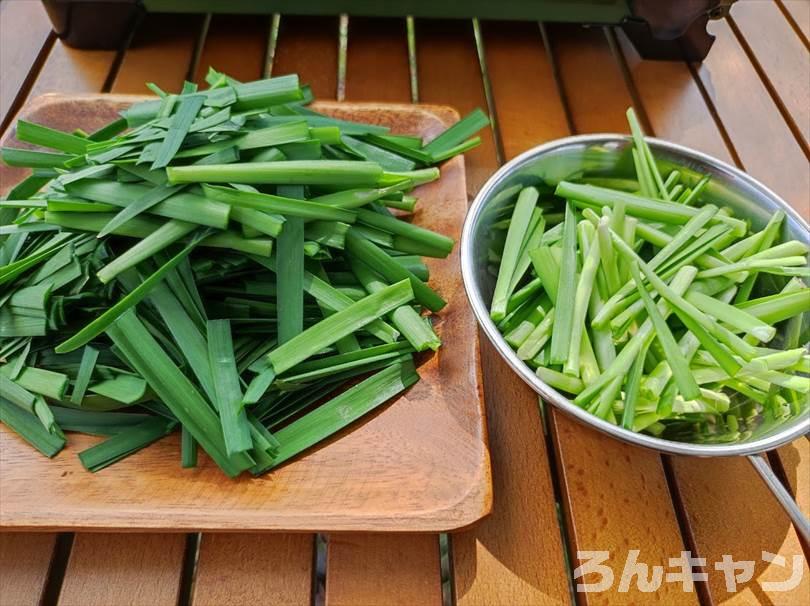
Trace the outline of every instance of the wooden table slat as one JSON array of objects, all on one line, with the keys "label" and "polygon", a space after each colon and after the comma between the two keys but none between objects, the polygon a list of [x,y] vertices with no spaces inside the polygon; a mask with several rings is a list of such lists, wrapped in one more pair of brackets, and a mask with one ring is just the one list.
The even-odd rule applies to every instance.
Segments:
[{"label": "wooden table slat", "polygon": [[72,48],[57,40],[54,45],[34,84],[29,95],[30,100],[44,93],[68,93],[101,92],[104,85],[113,66],[117,52],[110,50],[80,50]]},{"label": "wooden table slat", "polygon": [[273,75],[297,73],[301,81],[309,84],[312,88],[315,98],[324,100],[336,99],[337,83],[338,27],[338,17],[301,17],[285,15],[281,17],[273,66]]},{"label": "wooden table slat", "polygon": [[778,449],[779,460],[789,485],[801,509],[810,518],[810,470],[810,439],[802,437],[789,444]]},{"label": "wooden table slat", "polygon": [[671,140],[711,155],[733,165],[734,159],[724,140],[716,121],[708,110],[705,101],[688,65],[682,62],[665,62],[642,60],[623,32],[617,31],[616,36],[621,57],[625,62],[655,136]]},{"label": "wooden table slat", "polygon": [[810,55],[802,40],[793,30],[775,3],[752,0],[743,0],[734,5],[731,22],[735,25],[761,70],[760,76],[765,78],[791,121],[806,155],[810,156],[810,76]]},{"label": "wooden table slat", "polygon": [[346,87],[346,101],[411,102],[409,67],[405,19],[376,19],[359,17],[350,19],[347,54]]},{"label": "wooden table slat", "polygon": [[[267,16],[217,14],[212,17],[205,41],[196,69],[194,80],[202,87],[207,87],[205,76],[210,66],[240,81],[252,81],[262,77],[266,57],[267,43],[271,25],[271,18]],[[238,48],[238,52],[233,51]]]},{"label": "wooden table slat", "polygon": [[550,44],[559,72],[560,83],[567,101],[575,132],[581,134],[608,132],[627,132],[627,127],[624,112],[633,102],[620,70],[612,57],[603,30],[596,28],[583,28],[579,25],[547,24],[546,29]]},{"label": "wooden table slat", "polygon": [[25,533],[0,532],[0,604],[11,606],[36,606],[40,604],[47,581],[57,537],[54,533],[29,534]]},{"label": "wooden table slat", "polygon": [[52,41],[52,31],[50,22],[41,3],[28,0],[5,0],[0,6],[0,75],[0,134],[5,129],[5,125],[11,118],[8,114],[18,95],[23,92],[24,86],[41,53],[47,53],[49,45]]},{"label": "wooden table slat", "polygon": [[425,534],[403,535],[379,534],[332,534],[329,539],[327,555],[326,606],[337,606],[440,606],[442,601],[438,536]]},{"label": "wooden table slat", "polygon": [[[563,561],[563,548],[555,504],[555,499],[536,394],[515,376],[488,343],[481,339],[482,353],[486,352],[485,383],[492,454],[495,507],[491,517],[475,528],[452,536],[456,593],[459,605],[484,606],[491,604],[541,604],[564,603],[569,600],[568,574]],[[549,64],[543,52],[537,25],[531,23],[490,26],[484,22],[483,27],[486,63],[498,114],[498,126],[508,158],[536,143],[539,130],[549,138],[567,135],[562,107],[555,94],[533,97],[529,115],[517,113],[515,103],[538,89],[554,88]],[[541,563],[535,554],[544,554]]]},{"label": "wooden table slat", "polygon": [[[460,605],[511,603],[530,604],[567,601],[567,577],[557,519],[554,492],[550,477],[536,395],[515,376],[485,339],[481,339],[482,366],[492,458],[495,499],[492,515],[471,530],[454,534],[452,538],[456,596]],[[415,24],[420,101],[453,105],[463,114],[477,107],[487,108],[472,28],[470,22],[425,22],[417,20]],[[491,129],[482,133],[483,144],[466,155],[468,190],[472,196],[497,166],[494,138]],[[543,553],[543,566],[538,565],[537,553]]]},{"label": "wooden table slat", "polygon": [[[630,549],[640,549],[639,558],[652,565],[664,565],[683,549],[683,542],[659,454],[621,443],[573,421],[553,408],[550,414],[558,451],[558,468],[563,484],[572,551],[609,551],[609,565],[619,572]],[[548,25],[547,32],[558,66],[571,117],[577,132],[627,132],[625,111],[632,103],[632,99],[618,64],[612,56],[604,31],[597,29],[586,30],[577,26]],[[618,593],[618,581],[609,592],[581,594],[581,600],[586,604],[631,603],[643,597],[635,584],[625,593]],[[668,603],[695,604],[695,594],[684,594],[671,586],[663,585],[660,590],[661,599]]]},{"label": "wooden table slat", "polygon": [[[748,462],[742,458],[697,459],[674,457],[672,461],[688,524],[699,556],[707,559],[708,585],[713,604],[745,605],[755,603],[767,603],[768,596],[776,604],[788,605],[806,603],[806,598],[810,593],[810,572],[798,537],[787,516]],[[738,561],[755,561],[754,574],[750,581],[738,585],[734,593],[727,592],[723,573],[713,569],[714,563],[721,560],[726,553]],[[802,581],[790,591],[766,593],[765,583],[788,580],[795,555],[802,559]],[[783,556],[787,568],[762,560],[763,551]]]},{"label": "wooden table slat", "polygon": [[202,16],[194,15],[149,14],[140,24],[125,54],[111,89],[113,93],[149,94],[144,82],[153,82],[166,91],[175,92],[179,91],[188,74],[194,51],[203,22]]},{"label": "wooden table slat", "polygon": [[508,24],[482,23],[486,58],[491,87],[496,107],[499,131],[505,156],[507,160],[543,142],[571,135],[566,120],[566,109],[561,97],[557,94],[553,71],[554,65],[544,46],[539,25],[534,23]]},{"label": "wooden table slat", "polygon": [[727,22],[723,20],[710,23],[709,29],[717,37],[712,49],[704,62],[696,68],[704,90],[717,112],[733,144],[746,171],[782,196],[805,217],[810,215],[810,166],[804,154]]},{"label": "wooden table slat", "polygon": [[[677,556],[685,548],[659,454],[620,443],[555,412],[552,416],[567,500],[565,506],[573,552],[609,552],[609,557],[605,562],[616,574],[615,583],[605,592],[583,593],[580,598],[583,604],[634,604],[645,596],[634,581],[626,592],[621,592],[619,579],[630,550],[639,550],[638,560],[652,566],[668,566],[669,559]],[[655,595],[666,604],[698,604],[697,595],[684,592],[676,585],[662,584]],[[599,577],[587,575],[577,580],[580,584],[595,582]],[[576,558],[575,565],[582,565],[587,560]]]},{"label": "wooden table slat", "polygon": [[[330,534],[328,541],[325,598],[327,606],[370,606],[380,604],[408,606],[418,604],[427,606],[441,604],[441,582],[438,535],[366,534],[352,535]],[[410,103],[410,82],[405,19],[353,19],[349,22],[346,64],[346,99],[352,101],[381,101]],[[332,65],[325,63],[322,70],[331,69]]]},{"label": "wooden table slat", "polygon": [[311,593],[314,538],[312,534],[226,534],[211,533],[203,535],[200,546],[199,558],[191,603],[195,606],[246,606],[262,603],[284,606],[298,606],[309,603]]},{"label": "wooden table slat", "polygon": [[805,45],[810,49],[810,3],[805,0],[774,0],[795,25],[802,34]]},{"label": "wooden table slat", "polygon": [[[676,486],[684,506],[684,515],[697,555],[707,559],[708,587],[711,600],[716,603],[746,603],[763,598],[762,582],[771,580],[778,575],[774,565],[766,566],[761,560],[761,550],[765,549],[789,558],[802,552],[797,537],[785,514],[744,459],[701,459],[673,457],[671,461]],[[709,107],[699,102],[683,72],[688,68],[642,61],[623,43],[622,48],[655,134],[708,151],[710,146],[715,146],[715,155],[730,161],[730,152],[723,153],[718,136],[720,127],[727,132],[732,146],[746,163],[746,157],[774,165],[784,160],[789,153],[791,160],[804,157],[773,103],[766,103],[767,94],[743,50],[737,43],[725,22],[718,32],[718,42],[698,72],[701,84],[709,90],[712,99],[722,98],[725,102],[717,105],[719,125],[711,119]],[[754,579],[737,594],[726,593],[723,574],[712,567],[725,553],[737,559],[752,559],[758,563]],[[762,123],[774,125],[779,137],[768,144],[775,148],[783,145],[788,148],[781,157],[768,160],[761,154],[756,158],[752,152],[761,138],[769,136],[759,130]],[[756,121],[742,113],[753,97],[758,97],[759,109]],[[777,597],[789,604],[808,589],[801,584],[795,591]],[[801,175],[807,172],[807,164],[799,171],[797,191],[801,191]],[[745,85],[747,95],[730,94]],[[672,90],[674,81],[681,86]],[[798,196],[806,198],[806,185],[804,192]]]},{"label": "wooden table slat", "polygon": [[[488,111],[471,25],[469,21],[425,21],[417,19],[415,23],[416,55],[419,96],[419,102],[445,104],[454,107],[463,115],[478,107]],[[481,131],[482,144],[465,154],[468,195],[471,199],[497,167],[494,137],[491,129]]]},{"label": "wooden table slat", "polygon": [[75,536],[59,599],[60,606],[141,606],[147,604],[151,606],[175,606],[178,601],[186,537],[182,534],[80,533]]}]

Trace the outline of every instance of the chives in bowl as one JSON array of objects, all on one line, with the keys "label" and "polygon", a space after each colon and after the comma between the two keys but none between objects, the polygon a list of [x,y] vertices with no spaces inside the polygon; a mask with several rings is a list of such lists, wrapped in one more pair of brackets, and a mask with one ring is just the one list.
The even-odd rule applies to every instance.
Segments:
[{"label": "chives in bowl", "polygon": [[[808,252],[808,228],[798,217],[774,204],[765,218],[761,207],[723,182],[696,171],[687,159],[655,158],[632,109],[628,111],[632,144],[608,142],[609,136],[571,138],[571,153],[551,151],[543,163],[529,153],[486,192],[465,227],[466,250],[462,250],[466,287],[484,329],[501,334],[501,352],[528,381],[555,389],[562,405],[599,419],[603,424],[666,440],[719,444],[750,440],[807,416],[810,391]],[[662,448],[661,443],[640,438],[637,442]]]}]

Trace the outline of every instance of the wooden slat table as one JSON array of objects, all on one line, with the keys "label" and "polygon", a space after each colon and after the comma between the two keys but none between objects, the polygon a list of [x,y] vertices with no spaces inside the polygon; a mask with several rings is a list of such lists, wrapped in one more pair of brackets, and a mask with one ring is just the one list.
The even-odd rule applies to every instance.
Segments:
[{"label": "wooden slat table", "polygon": [[[489,345],[481,343],[495,494],[493,514],[473,528],[452,535],[174,534],[0,533],[0,605],[73,604],[86,606],[155,605],[235,606],[244,604],[413,605],[507,606],[545,604],[810,604],[810,579],[805,550],[788,519],[745,461],[666,457],[615,442],[538,405],[535,395],[513,375]],[[633,103],[650,133],[695,147],[751,172],[806,215],[810,214],[810,8],[809,0],[740,0],[727,20],[710,24],[718,40],[703,65],[642,61],[619,31],[550,24],[323,17],[186,16],[150,15],[137,27],[128,46],[116,52],[68,49],[52,33],[39,1],[3,0],[0,4],[0,135],[27,99],[46,92],[143,92],[143,81],[178,90],[185,78],[201,82],[209,64],[244,80],[296,71],[324,99],[452,104],[462,113],[481,105],[493,115],[494,129],[483,134],[483,144],[466,156],[469,193],[472,197],[498,165],[533,145],[568,134],[626,130],[623,111]],[[670,570],[683,551],[690,551],[708,577],[688,592],[681,583],[664,582],[653,593],[642,593],[635,578],[626,591],[618,582],[629,550],[637,550],[638,561]],[[810,513],[810,441],[803,438],[768,457],[803,509]],[[605,551],[616,579],[607,591],[576,593],[575,585],[599,580],[596,573],[576,579],[575,568],[588,561],[587,551]],[[729,592],[723,572],[713,565],[725,555],[756,562],[753,571]],[[795,558],[802,578],[785,591],[772,584],[789,578]]]}]

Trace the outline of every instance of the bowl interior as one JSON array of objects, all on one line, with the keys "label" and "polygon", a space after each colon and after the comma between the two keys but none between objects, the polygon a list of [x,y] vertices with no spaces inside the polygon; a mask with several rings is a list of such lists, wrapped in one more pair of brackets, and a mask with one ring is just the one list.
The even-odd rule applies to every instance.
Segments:
[{"label": "bowl interior", "polygon": [[[507,216],[516,194],[524,186],[533,185],[550,192],[559,181],[602,176],[634,178],[630,139],[621,135],[588,135],[558,140],[535,148],[512,160],[491,177],[477,196],[467,216],[461,242],[462,272],[468,297],[483,331],[514,370],[542,396],[578,419],[626,441],[679,454],[716,455],[747,454],[769,449],[791,440],[810,429],[810,412],[807,405],[795,414],[777,419],[761,418],[734,441],[721,443],[701,443],[694,437],[679,441],[662,439],[625,430],[591,415],[539,379],[532,370],[517,357],[489,318],[488,309],[496,279],[489,268],[488,253],[493,241],[493,223]],[[677,167],[681,172],[683,181],[693,186],[704,174],[712,177],[703,195],[703,200],[733,209],[735,216],[750,220],[753,229],[761,229],[776,210],[783,210],[787,216],[783,224],[782,238],[810,242],[810,228],[800,216],[772,191],[735,168],[696,151],[656,139],[648,139],[663,175]]]}]

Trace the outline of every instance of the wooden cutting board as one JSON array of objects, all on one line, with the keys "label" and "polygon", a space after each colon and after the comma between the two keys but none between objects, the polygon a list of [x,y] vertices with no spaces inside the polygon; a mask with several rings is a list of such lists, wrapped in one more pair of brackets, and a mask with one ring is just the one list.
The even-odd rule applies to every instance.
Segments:
[{"label": "wooden cutting board", "polygon": [[[68,434],[68,447],[51,461],[40,455],[4,426],[0,425],[0,529],[47,529],[341,531],[449,531],[468,526],[489,513],[491,505],[491,477],[482,399],[476,324],[463,292],[457,248],[446,260],[428,260],[433,285],[449,303],[434,319],[443,344],[440,351],[426,358],[418,369],[422,380],[402,396],[280,468],[258,478],[228,479],[202,452],[197,469],[181,469],[178,435],[173,435],[96,474],[84,470],[75,454],[99,440],[90,436]],[[75,96],[48,95],[35,99],[21,111],[20,117],[65,130],[80,127],[90,132],[114,118],[118,110],[141,98],[109,95]],[[343,103],[320,103],[317,108],[336,117],[390,126],[395,133],[433,136],[459,117],[448,107]],[[458,239],[467,205],[463,158],[456,158],[444,164],[440,181],[420,187],[415,222]],[[4,166],[0,168],[0,192],[5,193],[25,175],[25,171]],[[13,130],[7,133],[1,144],[17,146]]]}]

